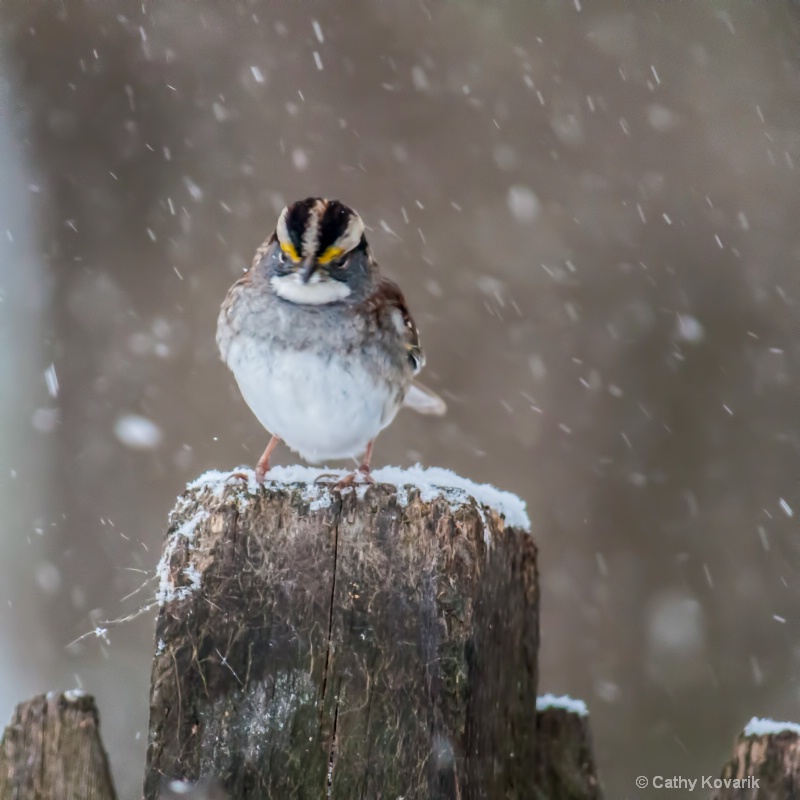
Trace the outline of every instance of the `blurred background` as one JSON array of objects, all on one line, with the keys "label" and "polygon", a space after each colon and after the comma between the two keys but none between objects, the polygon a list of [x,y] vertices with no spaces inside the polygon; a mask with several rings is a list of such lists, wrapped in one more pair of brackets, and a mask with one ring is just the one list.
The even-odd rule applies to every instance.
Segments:
[{"label": "blurred background", "polygon": [[568,692],[589,703],[601,777],[610,796],[632,794],[636,775],[717,775],[738,731],[754,715],[800,720],[798,354],[800,279],[800,9],[796,3],[332,3],[5,3],[0,6],[0,674],[0,725],[28,694],[80,685],[97,695],[120,797],[139,797],[145,747],[154,610],[73,644],[85,632],[149,604],[168,512],[187,481],[208,469],[255,463],[267,440],[215,352],[217,307],[286,202],[313,194],[340,198],[362,212],[383,271],[401,283],[420,328],[429,361],[424,380],[448,399],[451,413],[442,421],[404,413],[377,443],[375,463],[441,465],[525,497],[541,553],[542,612],[541,691]]}]

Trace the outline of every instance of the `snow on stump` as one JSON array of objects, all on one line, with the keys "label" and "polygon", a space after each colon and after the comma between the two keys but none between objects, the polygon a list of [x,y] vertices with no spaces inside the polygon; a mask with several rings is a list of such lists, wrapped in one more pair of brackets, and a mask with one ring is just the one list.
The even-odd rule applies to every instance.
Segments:
[{"label": "snow on stump", "polygon": [[536,800],[600,800],[602,794],[595,767],[589,723],[588,709],[583,701],[564,696],[559,697],[549,694],[538,698],[536,706],[537,720]]},{"label": "snow on stump", "polygon": [[401,797],[408,799],[532,798],[535,777],[538,593],[535,546],[522,500],[488,486],[476,486],[445,470],[375,470],[376,485],[338,492],[316,481],[318,469],[273,468],[264,487],[212,472],[190,485],[173,513],[161,565],[155,660],[152,678],[145,797],[154,800],[164,780],[217,778],[236,800],[270,797],[312,798]]},{"label": "snow on stump", "polygon": [[77,690],[36,696],[18,705],[0,741],[0,800],[117,800],[106,756],[99,735],[99,716],[93,697]]},{"label": "snow on stump", "polygon": [[732,759],[724,766],[720,779],[712,779],[712,787],[716,789],[712,800],[777,800],[800,797],[800,724],[753,718],[735,742]]}]

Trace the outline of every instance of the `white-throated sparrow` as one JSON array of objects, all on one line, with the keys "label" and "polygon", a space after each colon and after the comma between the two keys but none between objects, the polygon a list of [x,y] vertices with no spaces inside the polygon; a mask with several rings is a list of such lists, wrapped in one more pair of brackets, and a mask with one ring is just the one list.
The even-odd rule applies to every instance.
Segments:
[{"label": "white-throated sparrow", "polygon": [[374,438],[392,421],[402,405],[430,414],[444,414],[445,404],[436,394],[412,380],[425,364],[417,329],[398,286],[379,274],[378,266],[371,254],[360,215],[337,200],[310,198],[291,204],[280,214],[275,231],[258,249],[250,269],[229,290],[220,310],[216,337],[221,356],[232,371],[247,404],[272,437],[256,467],[256,478],[260,483],[269,469],[269,456],[280,439],[309,462],[364,456],[359,469],[338,484],[351,484],[357,476],[370,482],[370,462]]}]

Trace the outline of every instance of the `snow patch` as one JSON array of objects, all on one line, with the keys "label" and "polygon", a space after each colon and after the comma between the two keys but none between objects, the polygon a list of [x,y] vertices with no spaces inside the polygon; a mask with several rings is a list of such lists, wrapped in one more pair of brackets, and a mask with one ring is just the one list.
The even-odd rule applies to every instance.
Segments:
[{"label": "snow patch", "polygon": [[183,599],[201,586],[201,576],[194,565],[190,565],[183,569],[183,574],[190,579],[191,586],[176,587],[171,579],[170,568],[171,560],[181,540],[193,541],[195,537],[197,526],[206,520],[210,514],[204,509],[200,509],[173,532],[169,535],[156,571],[159,581],[159,587],[156,594],[156,599],[160,607],[170,601]]},{"label": "snow patch", "polygon": [[588,709],[584,701],[572,698],[567,695],[559,696],[549,693],[537,698],[536,705],[536,711],[541,712],[551,708],[562,709],[580,716],[588,716]]},{"label": "snow patch", "polygon": [[705,329],[701,322],[693,316],[686,314],[678,314],[675,329],[675,335],[682,340],[691,343],[700,343],[705,337]]},{"label": "snow patch", "polygon": [[59,384],[54,364],[52,362],[45,371],[44,375],[48,393],[53,398],[57,398],[59,391]]},{"label": "snow patch", "polygon": [[182,570],[182,574],[190,580],[190,587],[184,587],[188,592],[200,589],[202,576],[194,564],[190,564]]},{"label": "snow patch", "polygon": [[537,219],[541,210],[541,205],[539,200],[533,191],[525,186],[516,185],[509,188],[507,198],[508,207],[514,218],[521,223],[531,223]]},{"label": "snow patch", "polygon": [[[478,484],[447,469],[438,467],[425,468],[418,464],[406,469],[390,466],[379,468],[371,472],[376,483],[394,486],[397,491],[398,503],[403,507],[408,501],[408,487],[417,487],[422,502],[430,502],[440,497],[445,498],[453,508],[465,506],[473,497],[481,506],[488,506],[504,516],[507,524],[530,531],[530,522],[524,500],[510,492],[501,490],[489,484]],[[273,467],[268,474],[265,485],[271,488],[287,487],[296,484],[305,484],[303,498],[312,504],[312,510],[327,507],[331,502],[330,483],[315,483],[321,475],[331,475],[334,482],[349,473],[345,470],[313,467],[301,465]],[[209,489],[220,499],[228,487],[235,484],[232,473],[210,470],[189,484],[188,489]],[[235,471],[247,477],[247,490],[254,494],[259,488],[252,470],[243,468]]]},{"label": "snow patch", "polygon": [[648,122],[655,130],[663,133],[668,132],[677,127],[679,123],[679,116],[669,109],[659,104],[655,103],[647,107],[647,118]]},{"label": "snow patch", "polygon": [[292,161],[295,168],[299,171],[303,171],[308,167],[309,161],[307,154],[302,148],[295,148],[292,153]]},{"label": "snow patch", "polygon": [[790,732],[800,735],[800,724],[791,722],[781,722],[770,719],[766,719],[753,717],[744,729],[743,736],[757,736],[774,735],[786,732]]},{"label": "snow patch", "polygon": [[154,422],[148,418],[135,414],[125,414],[118,418],[114,427],[114,432],[118,440],[124,445],[133,449],[144,450],[156,448],[161,443],[163,436],[161,428]]},{"label": "snow patch", "polygon": [[[181,575],[188,580],[188,585],[176,586],[172,576],[171,561],[179,546],[187,546],[190,553],[195,547],[194,542],[198,526],[204,523],[211,515],[207,508],[209,501],[221,502],[232,488],[240,489],[235,501],[240,508],[245,508],[250,502],[248,495],[256,495],[261,488],[252,470],[241,468],[230,473],[211,469],[187,485],[187,490],[203,493],[202,503],[207,507],[196,508],[196,497],[183,495],[179,498],[172,518],[190,515],[169,534],[156,571],[159,582],[156,598],[159,605],[185,598],[201,588],[202,574],[193,562],[181,569]],[[416,488],[422,501],[427,503],[442,498],[454,509],[468,505],[474,500],[484,527],[484,538],[487,546],[492,545],[484,505],[504,516],[507,524],[529,532],[530,528],[525,502],[515,495],[487,484],[477,484],[443,468],[424,468],[418,465],[408,469],[390,466],[375,470],[371,473],[377,484],[388,484],[396,489],[398,505],[405,507],[409,501],[409,488]],[[268,474],[265,484],[270,490],[283,488],[300,491],[311,512],[327,508],[333,503],[332,484],[348,474],[347,470],[335,470],[298,465],[274,467]],[[361,500],[370,486],[359,482],[353,488]],[[322,475],[326,476],[323,482],[316,482]]]},{"label": "snow patch", "polygon": [[60,414],[58,408],[38,408],[32,413],[31,422],[33,428],[39,432],[47,434],[53,432],[58,425]]}]

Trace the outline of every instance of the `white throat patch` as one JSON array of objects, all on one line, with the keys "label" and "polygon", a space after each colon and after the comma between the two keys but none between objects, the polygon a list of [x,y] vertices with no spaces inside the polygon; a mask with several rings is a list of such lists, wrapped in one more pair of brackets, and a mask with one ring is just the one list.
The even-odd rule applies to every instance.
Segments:
[{"label": "white throat patch", "polygon": [[308,284],[304,284],[296,272],[285,276],[273,276],[270,281],[272,287],[278,296],[293,303],[311,305],[322,305],[344,299],[350,295],[351,289],[345,284],[331,279],[322,280],[318,274],[313,274]]}]

